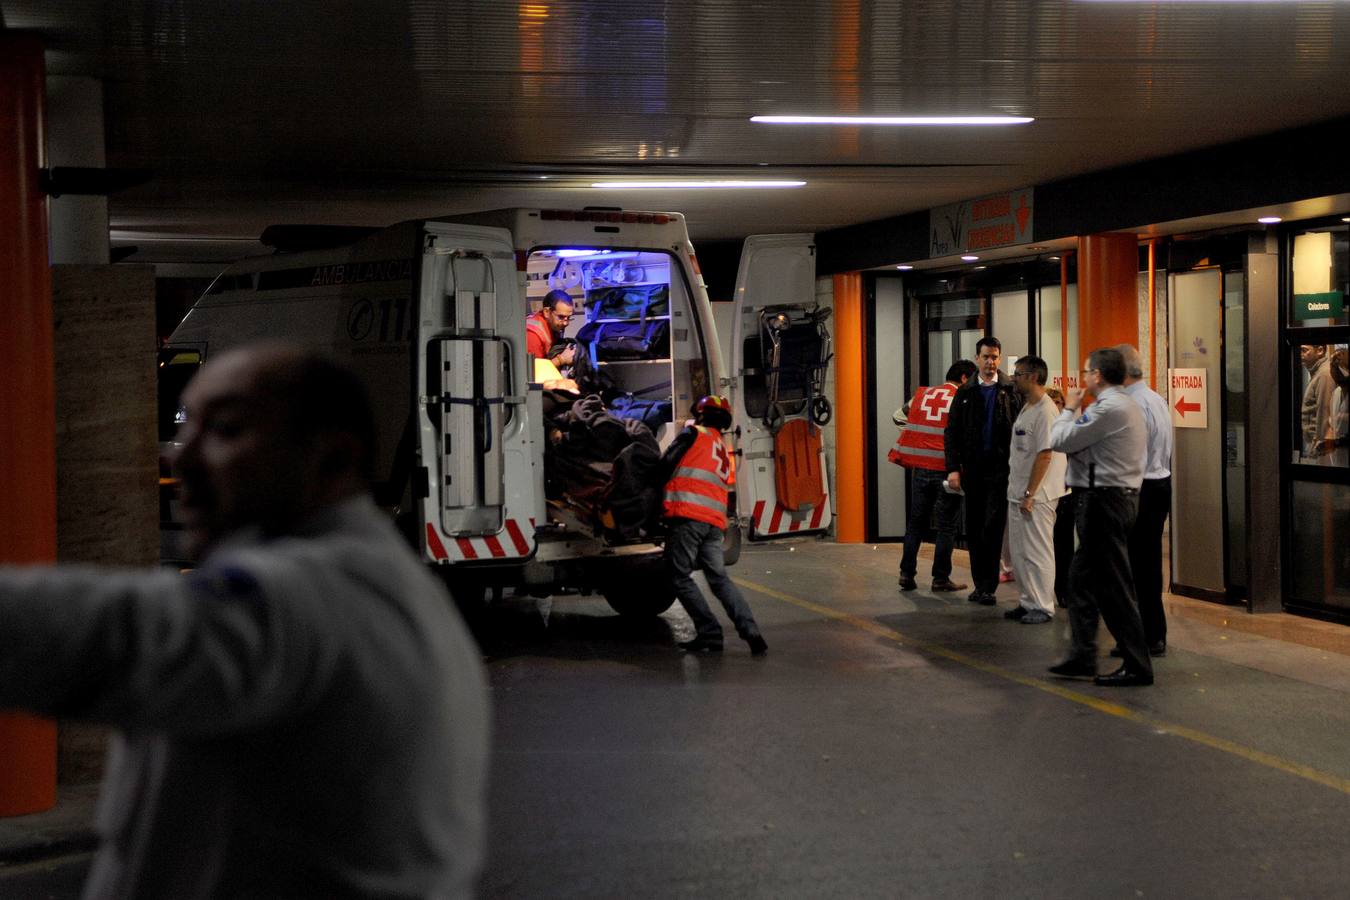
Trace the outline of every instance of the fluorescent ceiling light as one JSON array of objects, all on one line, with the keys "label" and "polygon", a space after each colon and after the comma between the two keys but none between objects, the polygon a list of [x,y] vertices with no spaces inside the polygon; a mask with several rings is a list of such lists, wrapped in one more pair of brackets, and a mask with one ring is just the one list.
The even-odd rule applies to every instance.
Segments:
[{"label": "fluorescent ceiling light", "polygon": [[961,255],[961,260],[969,262],[977,261],[980,257],[976,255],[971,254]]},{"label": "fluorescent ceiling light", "polygon": [[685,181],[632,181],[592,183],[590,187],[600,189],[622,189],[626,190],[649,189],[678,190],[687,189],[737,189],[792,188],[804,186],[806,181],[735,180]]},{"label": "fluorescent ceiling light", "polygon": [[890,126],[991,126],[1025,124],[1035,121],[1032,117],[992,116],[815,116],[779,115],[775,116],[752,116],[750,121],[758,123],[779,124],[873,125]]},{"label": "fluorescent ceiling light", "polygon": [[1282,218],[1278,216],[1266,216],[1258,218],[1258,223],[1263,224],[1276,224],[1281,222]]},{"label": "fluorescent ceiling light", "polygon": [[913,269],[913,266],[908,264],[901,264],[896,266],[896,269],[903,271],[909,271]]}]

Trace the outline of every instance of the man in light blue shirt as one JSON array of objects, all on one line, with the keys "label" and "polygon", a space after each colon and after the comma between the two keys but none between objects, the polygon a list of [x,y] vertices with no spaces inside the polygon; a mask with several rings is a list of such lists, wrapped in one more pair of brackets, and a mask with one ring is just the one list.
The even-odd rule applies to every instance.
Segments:
[{"label": "man in light blue shirt", "polygon": [[1143,381],[1142,359],[1138,350],[1128,343],[1117,346],[1125,360],[1127,372],[1124,392],[1141,407],[1146,429],[1144,475],[1140,490],[1138,514],[1129,539],[1129,552],[1137,602],[1149,652],[1154,658],[1166,654],[1166,621],[1162,598],[1162,533],[1170,510],[1171,494],[1170,467],[1174,442],[1173,427],[1167,402]]},{"label": "man in light blue shirt", "polygon": [[[1079,412],[1085,398],[1082,387],[1068,391],[1065,408],[1051,429],[1051,449],[1068,454],[1068,483],[1079,498],[1075,509],[1079,548],[1071,563],[1068,605],[1073,646],[1069,658],[1049,669],[1056,675],[1093,677],[1101,686],[1132,686],[1153,684],[1152,667],[1135,598],[1128,551],[1128,538],[1137,514],[1146,445],[1146,431],[1141,410],[1121,388],[1127,371],[1123,356],[1115,348],[1094,349],[1084,366],[1082,382],[1097,400],[1088,410]],[[1122,666],[1112,674],[1096,676],[1096,637],[1100,615],[1117,641],[1122,653]]]}]

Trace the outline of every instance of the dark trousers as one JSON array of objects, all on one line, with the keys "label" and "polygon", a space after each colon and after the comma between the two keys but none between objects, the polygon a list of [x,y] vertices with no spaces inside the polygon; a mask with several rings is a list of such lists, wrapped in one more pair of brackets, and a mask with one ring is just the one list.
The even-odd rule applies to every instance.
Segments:
[{"label": "dark trousers", "polygon": [[1147,643],[1153,646],[1165,641],[1167,629],[1162,598],[1162,536],[1165,523],[1170,511],[1171,497],[1171,482],[1169,478],[1145,479],[1140,490],[1138,515],[1129,538],[1129,555],[1138,607]]},{"label": "dark trousers", "polygon": [[934,470],[917,468],[912,470],[910,507],[899,573],[913,577],[917,572],[919,547],[932,519],[936,533],[935,550],[932,568],[933,580],[949,579],[952,569],[952,553],[961,505],[961,496],[944,490],[945,473]]},{"label": "dark trousers", "polygon": [[1008,471],[984,469],[962,472],[961,483],[965,497],[967,543],[974,586],[977,591],[993,595],[999,583],[999,568],[1008,507],[1007,493]]},{"label": "dark trousers", "polygon": [[747,640],[761,634],[745,598],[726,573],[723,557],[723,530],[709,523],[681,518],[673,518],[668,521],[668,534],[665,546],[665,560],[678,600],[694,623],[697,637],[715,643],[722,643],[723,630],[692,577],[694,571],[702,569],[709,586],[733,623],[738,635]]},{"label": "dark trousers", "polygon": [[1053,541],[1055,557],[1055,579],[1054,590],[1057,602],[1061,606],[1067,605],[1069,570],[1074,553],[1074,547],[1076,495],[1071,492],[1060,497],[1056,512],[1056,519],[1053,532]]},{"label": "dark trousers", "polygon": [[1074,657],[1095,661],[1097,650],[1096,639],[1100,614],[1120,648],[1125,667],[1129,672],[1152,675],[1152,667],[1139,614],[1135,602],[1128,550],[1128,540],[1138,512],[1138,493],[1109,488],[1086,490],[1076,489],[1076,521],[1079,545],[1070,569],[1069,610]]}]

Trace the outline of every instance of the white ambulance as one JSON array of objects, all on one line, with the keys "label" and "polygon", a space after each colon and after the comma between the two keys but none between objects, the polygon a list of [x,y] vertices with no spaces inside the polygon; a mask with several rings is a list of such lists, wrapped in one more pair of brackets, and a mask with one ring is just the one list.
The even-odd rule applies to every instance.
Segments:
[{"label": "white ambulance", "polygon": [[[376,494],[426,561],[442,570],[456,598],[473,603],[509,587],[543,596],[563,590],[598,591],[621,613],[656,615],[670,606],[674,593],[662,569],[659,535],[619,538],[605,524],[604,509],[580,507],[558,492],[551,458],[559,430],[545,414],[554,393],[541,389],[526,351],[525,322],[549,290],[565,290],[574,301],[575,316],[566,335],[628,328],[632,318],[661,338],[644,351],[607,359],[591,351],[582,364],[610,390],[642,401],[658,448],[665,449],[706,393],[745,393],[724,367],[710,304],[682,215],[675,213],[514,209],[402,223],[355,237],[348,232],[340,246],[284,252],[238,263],[218,277],[178,326],[161,352],[161,438],[170,441],[178,393],[192,372],[211,355],[255,339],[282,338],[327,353],[363,375],[375,403],[379,429]],[[755,433],[811,411],[791,402],[766,404],[763,365],[750,364]],[[753,441],[741,511],[776,504],[761,443]],[[630,318],[613,318],[615,293],[661,299]],[[743,314],[756,323],[788,297],[776,294]],[[163,502],[167,555],[173,557],[172,500]],[[731,526],[726,546],[729,563],[738,555],[740,530]],[[827,513],[804,518],[821,530],[829,526]]]}]

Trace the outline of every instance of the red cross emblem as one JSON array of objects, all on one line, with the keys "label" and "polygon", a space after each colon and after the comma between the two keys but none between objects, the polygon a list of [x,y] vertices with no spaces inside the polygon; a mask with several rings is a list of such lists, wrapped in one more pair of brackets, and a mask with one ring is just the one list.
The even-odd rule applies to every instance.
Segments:
[{"label": "red cross emblem", "polygon": [[929,421],[941,421],[943,417],[948,411],[954,398],[953,392],[942,390],[931,390],[926,392],[920,406]]}]

